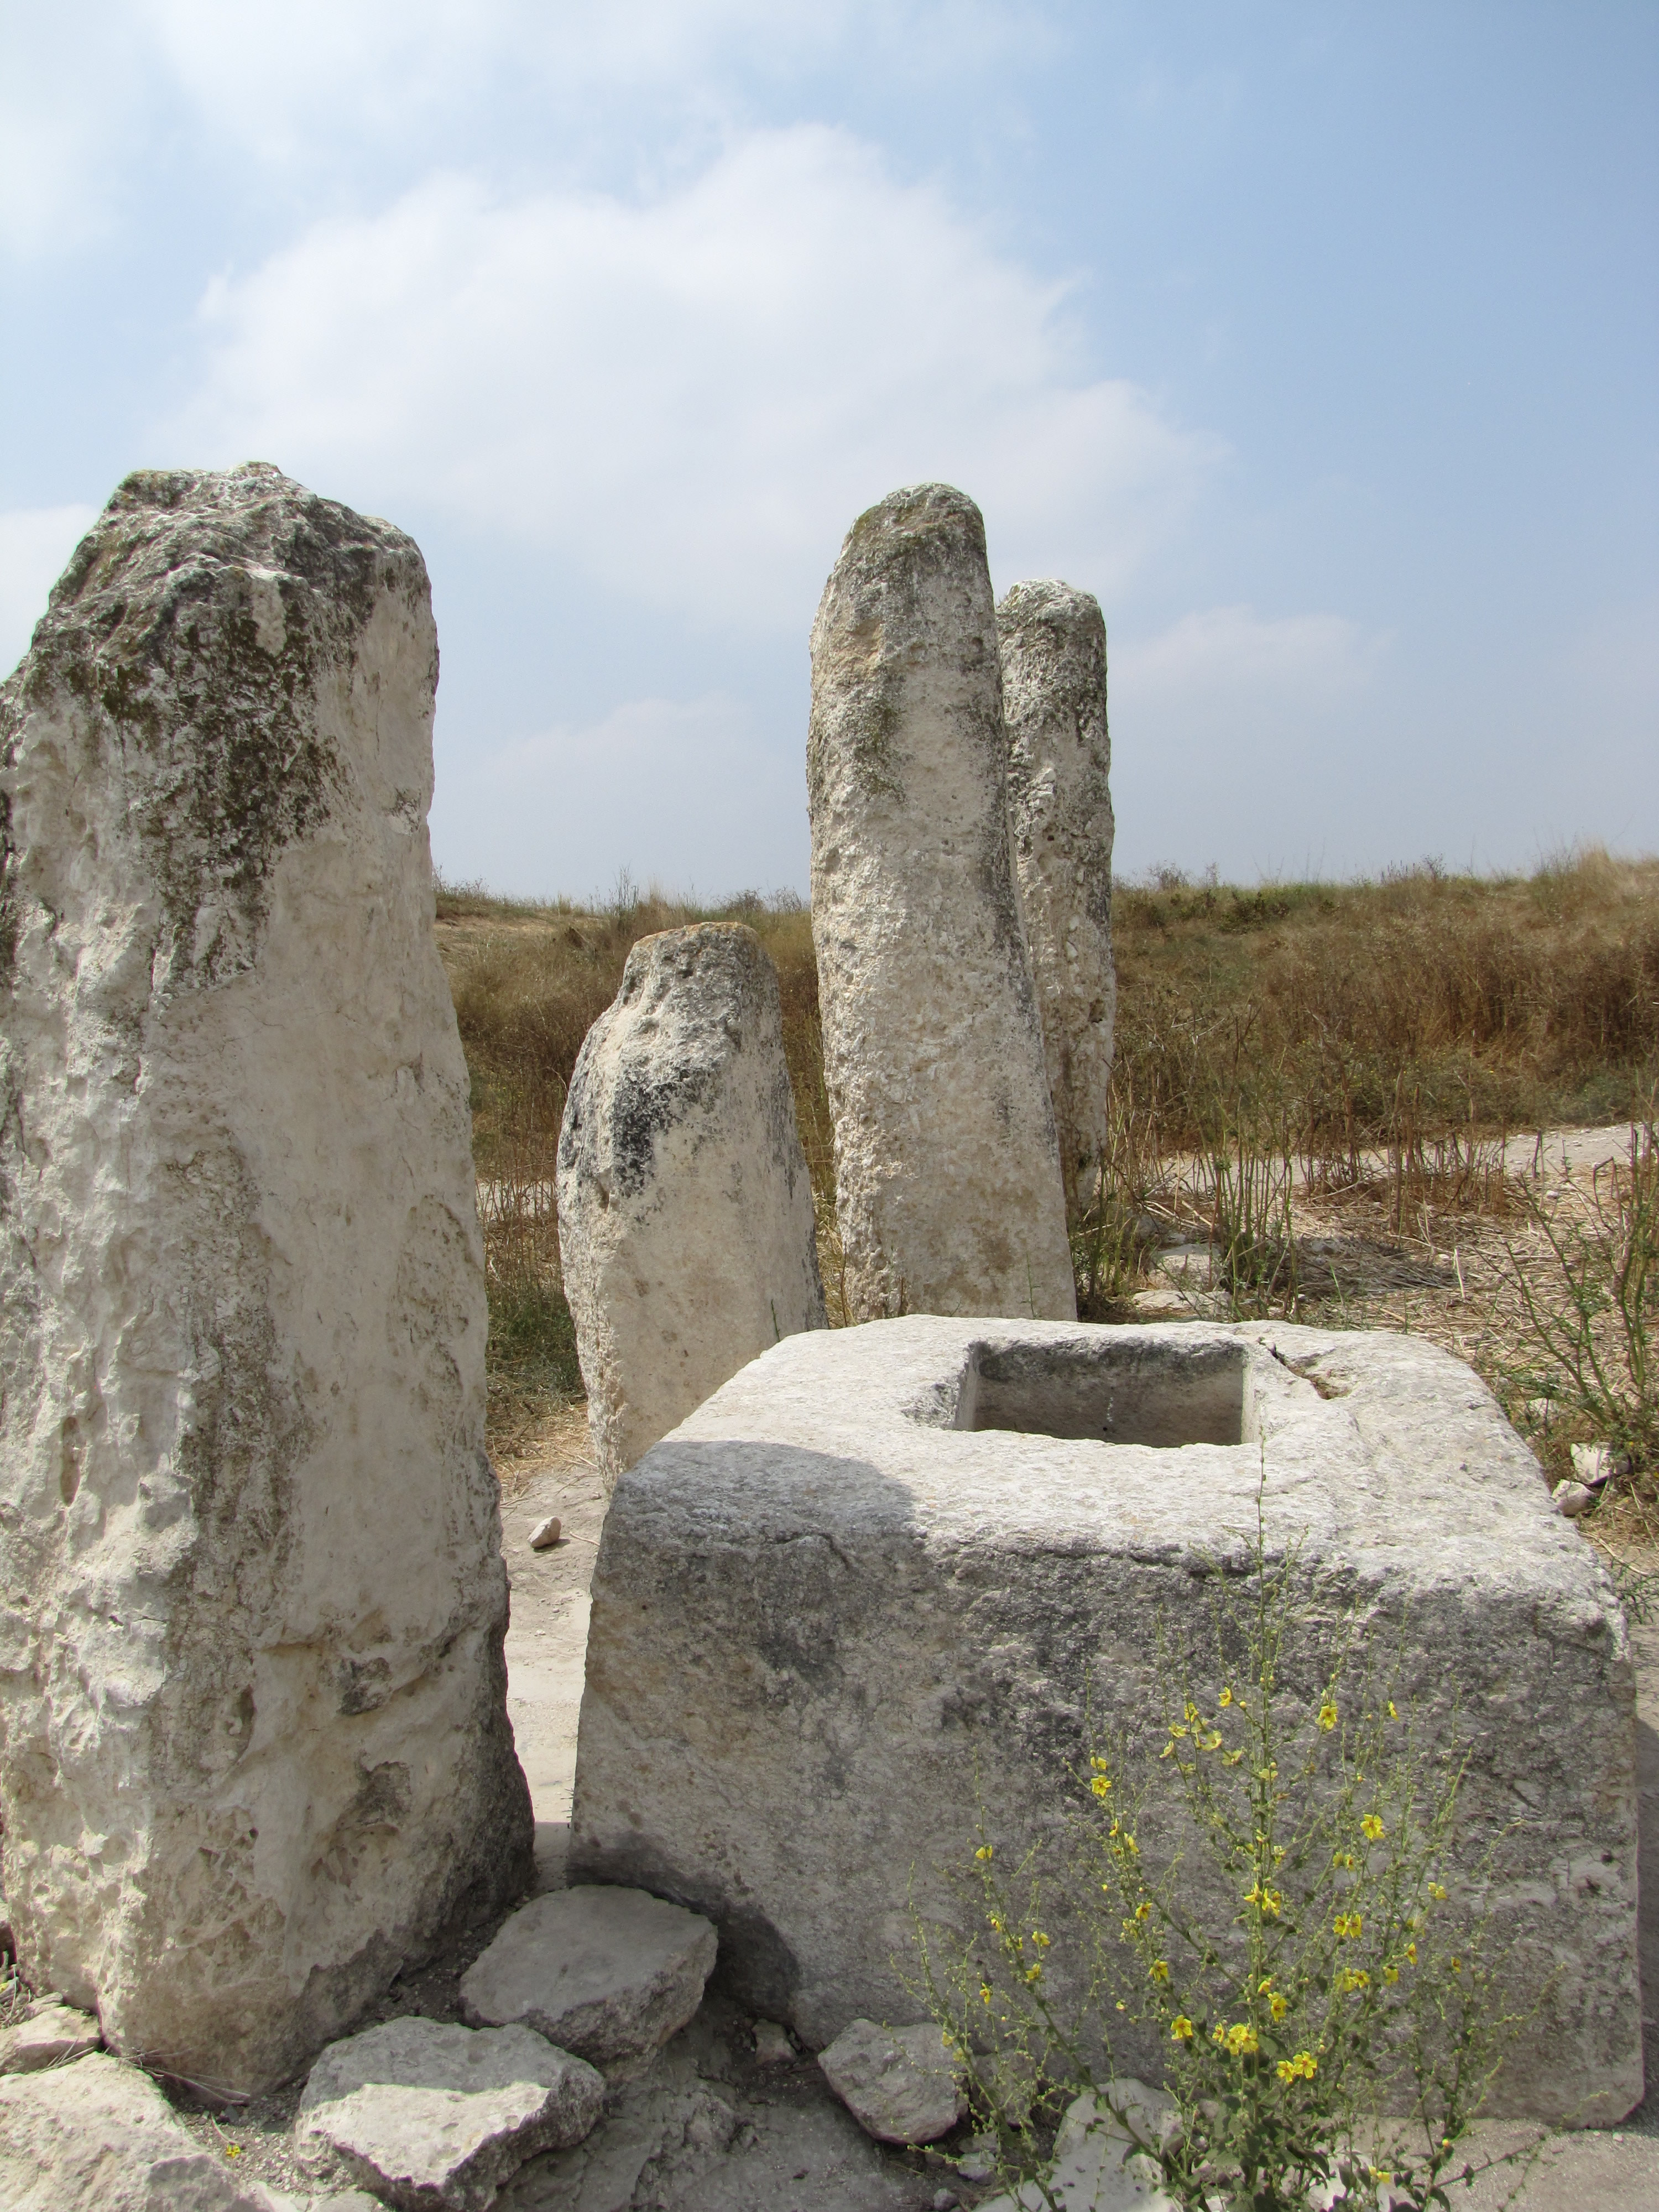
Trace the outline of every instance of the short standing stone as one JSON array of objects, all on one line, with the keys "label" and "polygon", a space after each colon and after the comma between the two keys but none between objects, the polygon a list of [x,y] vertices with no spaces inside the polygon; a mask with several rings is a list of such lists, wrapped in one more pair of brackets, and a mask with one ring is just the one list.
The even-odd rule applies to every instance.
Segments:
[{"label": "short standing stone", "polygon": [[831,2087],[869,2134],[879,2140],[902,2144],[931,2142],[950,2131],[968,2109],[939,2027],[933,2021],[892,2030],[859,2018],[819,2055],[818,2063]]},{"label": "short standing stone", "polygon": [[1110,929],[1114,822],[1109,788],[1106,635],[1101,609],[1092,595],[1058,581],[1033,581],[1014,586],[996,609],[1009,750],[1009,796],[1012,852],[1040,1014],[1063,1174],[1069,1192],[1085,1191],[1105,1147],[1116,995]]},{"label": "short standing stone", "polygon": [[0,2080],[0,2203],[9,2212],[276,2212],[287,2203],[200,2143],[176,2118],[153,2080],[112,2057],[94,2053],[71,2064]]},{"label": "short standing stone", "polygon": [[463,1979],[460,1997],[470,2018],[482,2023],[521,2022],[599,2066],[653,2052],[686,2024],[696,2011],[716,1955],[716,1931],[702,1917],[635,1888],[586,1885],[540,1896],[513,1915]]},{"label": "short standing stone", "polygon": [[754,932],[737,924],[705,924],[644,938],[630,951],[617,999],[590,1030],[575,1063],[558,1149],[557,1198],[563,1278],[577,1336],[596,1458],[610,1483],[753,1356],[783,1336],[825,1325],[811,1193],[784,1053],[776,971]]},{"label": "short standing stone", "polygon": [[480,2030],[406,2016],[328,2046],[312,2069],[295,2121],[295,2142],[301,2156],[316,2143],[331,2148],[376,2196],[409,2212],[483,2212],[503,2182],[532,2155],[580,2142],[595,2125],[604,2103],[605,2081],[593,2069],[525,2027]]},{"label": "short standing stone", "polygon": [[972,501],[945,485],[927,485],[892,494],[853,526],[825,587],[812,633],[812,707],[807,752],[815,938],[848,1309],[855,1319],[921,1311],[1071,1317],[1076,1308],[1059,1158],[1036,998],[1009,855],[1007,741],[1002,711],[996,624],[981,519]]},{"label": "short standing stone", "polygon": [[28,2018],[0,2033],[0,2075],[28,2072],[70,2061],[98,2049],[101,2039],[98,2021],[86,2014],[53,2002],[38,2006]]},{"label": "short standing stone", "polygon": [[125,480],[73,557],[0,704],[0,1711],[7,1904],[26,1974],[99,2014],[112,2046],[219,2090],[255,2090],[291,2075],[460,1910],[512,1895],[529,1875],[532,1820],[506,1715],[498,1495],[483,1445],[485,1301],[471,1156],[467,1073],[434,934],[427,827],[436,648],[424,562],[410,538],[253,464],[225,474],[142,472]]}]

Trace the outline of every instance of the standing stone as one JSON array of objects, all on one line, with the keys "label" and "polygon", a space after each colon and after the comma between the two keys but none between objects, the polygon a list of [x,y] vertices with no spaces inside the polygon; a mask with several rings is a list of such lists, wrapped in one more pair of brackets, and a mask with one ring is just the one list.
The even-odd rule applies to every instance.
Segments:
[{"label": "standing stone", "polygon": [[812,702],[808,752],[815,939],[849,1316],[863,1319],[912,1311],[1072,1318],[1075,1297],[1055,1134],[1034,989],[1009,858],[1006,737],[982,518],[971,501],[946,485],[896,491],[854,524],[827,583],[811,635]]},{"label": "standing stone", "polygon": [[532,1819],[506,1714],[497,1489],[483,1449],[485,1300],[470,1153],[467,1076],[434,939],[427,828],[436,651],[424,562],[410,539],[253,464],[228,473],[140,472],[127,478],[74,555],[0,708],[0,1790],[7,1905],[28,1978],[91,2010],[119,2051],[214,2087],[253,2091],[290,2075],[459,1911],[493,1906],[528,1877]]},{"label": "standing stone", "polygon": [[617,998],[587,1034],[574,1069],[558,1148],[557,1203],[564,1285],[574,1319],[596,1457],[609,1484],[752,1358],[785,1335],[825,1326],[811,1193],[784,1052],[776,970],[754,933],[741,925],[708,923],[651,935],[631,948]]},{"label": "standing stone", "polygon": [[1010,821],[1013,857],[1037,998],[1063,1174],[1069,1196],[1085,1194],[1104,1150],[1115,1000],[1110,928],[1113,816],[1109,789],[1106,634],[1100,607],[1093,596],[1055,580],[1014,585],[996,610],[1009,750]]}]

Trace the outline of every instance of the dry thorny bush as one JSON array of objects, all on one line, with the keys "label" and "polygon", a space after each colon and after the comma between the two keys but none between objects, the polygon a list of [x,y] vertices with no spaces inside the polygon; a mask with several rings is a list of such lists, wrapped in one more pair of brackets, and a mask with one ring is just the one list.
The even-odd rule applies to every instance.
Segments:
[{"label": "dry thorny bush", "polygon": [[[1516,1136],[1649,1114],[1659,1066],[1659,862],[1620,863],[1596,849],[1551,860],[1524,878],[1458,876],[1432,861],[1361,884],[1194,885],[1171,868],[1116,891],[1113,920],[1120,993],[1111,1137],[1100,1178],[1073,1224],[1082,1312],[1127,1320],[1158,1292],[1181,1307],[1155,1264],[1160,1247],[1193,1241],[1218,1252],[1216,1287],[1184,1301],[1196,1309],[1418,1330],[1473,1361],[1529,1431],[1552,1476],[1565,1471],[1574,1441],[1629,1442],[1638,1468],[1598,1505],[1591,1533],[1632,1558],[1659,1543],[1650,1372],[1638,1377],[1659,1284],[1656,1269],[1623,1309],[1598,1286],[1621,1249],[1653,1236],[1641,1158],[1585,1176],[1547,1175],[1551,1155]],[[470,1066],[491,1300],[491,1435],[499,1455],[533,1439],[550,1409],[580,1393],[568,1317],[560,1290],[552,1184],[559,1118],[581,1037],[615,994],[629,947],[647,933],[711,917],[744,920],[761,934],[779,972],[786,1047],[819,1225],[820,1255],[832,1322],[842,1322],[831,1143],[809,916],[799,900],[748,893],[712,907],[636,889],[624,876],[606,900],[518,906],[468,887],[440,890],[441,937]],[[1609,1411],[1632,1393],[1638,1418],[1628,1438]]]}]

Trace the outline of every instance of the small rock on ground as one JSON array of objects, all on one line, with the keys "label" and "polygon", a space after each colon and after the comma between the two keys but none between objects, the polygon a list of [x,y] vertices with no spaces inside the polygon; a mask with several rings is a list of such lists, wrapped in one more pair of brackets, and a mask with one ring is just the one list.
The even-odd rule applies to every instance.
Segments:
[{"label": "small rock on ground", "polygon": [[0,2203],[9,2212],[289,2212],[289,2204],[251,2177],[241,2181],[224,2159],[202,2148],[174,2117],[158,2087],[145,2074],[110,2056],[93,2052],[74,2062],[0,2079]]},{"label": "small rock on ground", "polygon": [[866,2020],[856,2020],[819,2055],[818,2063],[831,2086],[866,2131],[879,2140],[900,2144],[929,2142],[949,2132],[967,2110],[940,2028],[932,2021],[890,2030]]},{"label": "small rock on ground", "polygon": [[532,1551],[540,1551],[552,1547],[559,1543],[562,1522],[558,1516],[549,1516],[538,1522],[532,1530],[528,1540]]},{"label": "small rock on ground", "polygon": [[[1049,2192],[1071,2212],[1179,2212],[1174,2200],[1159,2187],[1159,2173],[1152,2159],[1135,2150],[1133,2140],[1114,2115],[1113,2104],[1130,2110],[1140,2131],[1150,2137],[1158,2128],[1164,2114],[1174,2109],[1169,2098],[1128,2076],[1109,2081],[1100,2100],[1086,2094],[1068,2106],[1054,2143]],[[1048,2201],[1035,2184],[1027,2184],[1015,2195],[999,2196],[982,2207],[982,2212],[1033,2212]]]},{"label": "small rock on ground", "polygon": [[778,2022],[758,2018],[754,2024],[755,2056],[757,2065],[769,2066],[793,2063],[796,2057],[795,2047],[787,2030]]},{"label": "small rock on ground", "polygon": [[31,2072],[72,2060],[100,2049],[101,2039],[98,2021],[88,2014],[56,2002],[39,2003],[27,2019],[0,2033],[0,2075]]},{"label": "small rock on ground", "polygon": [[521,2022],[598,2066],[654,2052],[695,2014],[718,1948],[715,1930],[703,1917],[636,1888],[589,1885],[539,1896],[510,1917],[460,1984],[461,2002],[469,2018],[486,2025]]},{"label": "small rock on ground", "polygon": [[577,2143],[592,2129],[603,2106],[605,2085],[597,2071],[526,2027],[476,2029],[406,2016],[329,2045],[313,2067],[295,2122],[296,2148],[325,2144],[378,2197],[410,2212],[483,2212],[502,2183],[538,2151]]}]

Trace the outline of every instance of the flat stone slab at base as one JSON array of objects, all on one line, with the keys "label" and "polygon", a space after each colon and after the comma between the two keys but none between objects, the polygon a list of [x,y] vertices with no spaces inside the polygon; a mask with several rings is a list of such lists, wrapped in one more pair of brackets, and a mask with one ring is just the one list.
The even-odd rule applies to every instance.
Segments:
[{"label": "flat stone slab at base", "polygon": [[297,2151],[319,2142],[336,2152],[376,2196],[410,2212],[483,2212],[501,2184],[535,2153],[578,2143],[593,2127],[604,2103],[605,2081],[594,2069],[526,2027],[513,2027],[481,2030],[406,2016],[328,2046],[312,2069],[294,2124]]},{"label": "flat stone slab at base", "polygon": [[866,2020],[856,2020],[818,2057],[818,2064],[833,2088],[866,2132],[881,2141],[899,2144],[932,2142],[945,2134],[963,2117],[967,2107],[939,2026],[932,2021],[892,2030]]},{"label": "flat stone slab at base", "polygon": [[98,2050],[101,2040],[99,2021],[89,2014],[58,2003],[39,2004],[27,2020],[0,2033],[0,2075],[31,2072],[70,2061]]},{"label": "flat stone slab at base", "polygon": [[520,2022],[597,2066],[646,2055],[665,2042],[695,2014],[717,1954],[716,1931],[706,1918],[638,1889],[588,1885],[541,1896],[512,1916],[462,1980],[459,1991],[468,2017],[482,2026]]},{"label": "flat stone slab at base", "polygon": [[[1124,1726],[1153,1780],[1165,1681],[1156,1634],[1212,1667],[1208,1576],[1248,1565],[1260,1486],[1269,1555],[1301,1546],[1299,1573],[1336,1577],[1358,1605],[1371,1649],[1400,1655],[1395,1692],[1428,1753],[1468,1754],[1461,1801],[1466,1832],[1494,1847],[1492,1954],[1544,2002],[1498,2084],[1494,2111],[1607,2124],[1641,2099],[1633,1673],[1621,1612],[1594,1553],[1552,1510],[1537,1465],[1469,1369],[1419,1340],[1263,1324],[1122,1328],[921,1316],[787,1339],[751,1364],[643,1458],[616,1491],[596,1566],[573,1818],[572,1875],[641,1884],[706,1914],[720,1932],[721,1980],[737,2002],[822,2048],[856,2018],[902,2018],[912,2009],[890,1963],[913,1942],[912,1908],[947,1921],[957,1907],[939,1870],[971,1855],[975,1775],[1012,1860],[1051,1829],[1066,1761],[1079,1754],[1085,1712],[1103,1735]],[[1156,2081],[1162,2054],[1124,2036],[1117,2060]],[[1303,1659],[1309,1682],[1327,1657],[1312,1628]]]},{"label": "flat stone slab at base", "polygon": [[[1133,2140],[1115,2116],[1113,2104],[1127,2111],[1150,2139],[1164,2112],[1172,2109],[1170,2100],[1131,2077],[1108,2081],[1102,2099],[1080,2095],[1066,2109],[1054,2142],[1048,2191],[1063,2212],[1179,2212],[1177,2203],[1159,2186],[1161,2176],[1154,2160],[1136,2149]],[[1026,2183],[1015,2195],[1001,2195],[983,2204],[982,2212],[1042,2212],[1050,2200],[1035,2183]]]},{"label": "flat stone slab at base", "polygon": [[9,2212],[281,2212],[284,2202],[253,2179],[240,2180],[228,2163],[203,2148],[175,2118],[154,2081],[112,2057],[94,2053],[67,2064],[0,2080],[0,2203]]}]

